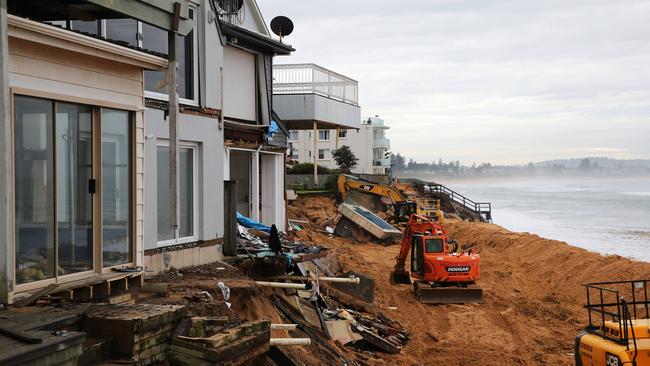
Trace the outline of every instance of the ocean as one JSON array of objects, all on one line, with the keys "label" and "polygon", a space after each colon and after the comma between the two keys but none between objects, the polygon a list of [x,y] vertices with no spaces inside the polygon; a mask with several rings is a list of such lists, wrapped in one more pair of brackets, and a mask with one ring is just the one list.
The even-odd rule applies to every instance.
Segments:
[{"label": "ocean", "polygon": [[477,202],[492,202],[493,222],[511,231],[534,233],[542,237],[563,241],[575,246],[603,254],[613,254],[650,262],[650,178],[570,178],[537,178],[469,180],[437,180],[439,182]]}]

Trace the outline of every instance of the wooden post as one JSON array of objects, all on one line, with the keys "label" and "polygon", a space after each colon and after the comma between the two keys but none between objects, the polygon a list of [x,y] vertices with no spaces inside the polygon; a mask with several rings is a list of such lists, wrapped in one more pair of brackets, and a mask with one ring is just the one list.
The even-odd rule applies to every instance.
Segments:
[{"label": "wooden post", "polygon": [[178,59],[178,44],[176,32],[170,31],[168,33],[169,64],[168,69],[168,77],[169,83],[168,87],[169,99],[168,107],[169,113],[169,135],[170,157],[169,162],[170,176],[170,223],[176,239],[178,233],[180,220],[180,208],[179,201],[180,197],[179,182],[179,151],[178,146],[179,142],[178,135],[178,116],[179,112],[178,95],[178,70],[179,66]]},{"label": "wooden post", "polygon": [[314,185],[317,186],[318,184],[318,173],[317,169],[318,151],[317,137],[318,132],[317,127],[317,123],[315,120],[313,123],[313,129],[314,137],[313,135],[314,151],[313,157],[314,173]]},{"label": "wooden post", "polygon": [[336,131],[335,145],[335,149],[338,149],[339,147],[339,138],[340,128],[341,127],[337,126]]},{"label": "wooden post", "polygon": [[0,0],[0,206],[0,303],[6,304],[11,302],[10,294],[13,290],[14,269],[13,264],[14,249],[13,200],[14,189],[11,157],[13,156],[11,145],[11,118],[9,110],[10,104],[9,100],[8,45],[7,6],[6,0]]}]

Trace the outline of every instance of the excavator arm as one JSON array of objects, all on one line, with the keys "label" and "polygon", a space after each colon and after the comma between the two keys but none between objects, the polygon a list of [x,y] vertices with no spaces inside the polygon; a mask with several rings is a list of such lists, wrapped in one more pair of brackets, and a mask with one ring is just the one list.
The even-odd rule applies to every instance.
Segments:
[{"label": "excavator arm", "polygon": [[350,190],[356,190],[370,193],[384,197],[390,198],[393,203],[405,202],[406,200],[398,190],[389,186],[360,179],[351,175],[341,174],[338,179],[338,190],[344,200],[349,193]]},{"label": "excavator arm", "polygon": [[433,232],[432,222],[427,217],[415,214],[410,215],[410,216],[404,232],[399,254],[396,258],[396,263],[394,269],[391,273],[390,279],[392,284],[411,284],[409,272],[405,268],[408,255],[411,248],[411,241],[414,234],[428,231]]}]

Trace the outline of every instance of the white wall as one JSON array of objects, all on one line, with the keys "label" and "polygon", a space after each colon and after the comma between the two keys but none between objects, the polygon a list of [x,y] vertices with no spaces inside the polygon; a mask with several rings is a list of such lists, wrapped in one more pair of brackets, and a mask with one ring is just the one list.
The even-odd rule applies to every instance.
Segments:
[{"label": "white wall", "polygon": [[224,49],[224,73],[223,77],[224,81],[224,93],[223,108],[224,116],[251,121],[256,121],[256,69],[255,54],[241,50],[231,46],[226,46]]},{"label": "white wall", "polygon": [[[199,146],[198,157],[198,200],[199,204],[198,213],[198,240],[211,240],[223,237],[224,227],[223,204],[223,176],[224,168],[223,131],[218,128],[218,124],[216,119],[184,114],[179,115],[179,139],[183,142],[196,142]],[[146,211],[144,223],[145,227],[145,249],[152,249],[157,247],[157,168],[157,147],[159,139],[168,139],[168,123],[164,118],[162,110],[152,109],[147,109],[145,113],[145,191]]]}]

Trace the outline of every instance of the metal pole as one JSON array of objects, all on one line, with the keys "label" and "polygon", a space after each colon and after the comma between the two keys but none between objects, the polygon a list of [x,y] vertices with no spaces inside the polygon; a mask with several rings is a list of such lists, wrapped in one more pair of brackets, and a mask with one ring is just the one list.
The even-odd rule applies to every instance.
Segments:
[{"label": "metal pole", "polygon": [[175,32],[169,30],[168,35],[169,63],[168,68],[169,92],[169,101],[168,105],[169,115],[169,134],[170,156],[169,162],[170,176],[170,180],[169,184],[170,188],[170,224],[174,234],[174,238],[178,237],[180,215],[179,194],[179,168],[178,164],[179,160],[178,137],[178,116],[179,112],[178,97],[178,70],[179,66],[178,59],[178,47],[177,36]]},{"label": "metal pole", "polygon": [[317,123],[315,120],[313,123],[313,135],[314,133],[313,139],[314,147],[313,162],[314,168],[313,172],[314,176],[314,185],[317,186],[318,184],[318,180],[317,163],[318,155],[317,134],[318,132],[317,127]]},{"label": "metal pole", "polygon": [[13,268],[13,257],[15,253],[14,247],[13,200],[14,189],[13,182],[11,139],[11,123],[9,111],[9,79],[8,64],[9,60],[8,47],[7,6],[6,0],[0,0],[0,207],[0,303],[6,304],[11,301],[10,294],[13,290],[14,273]]}]

